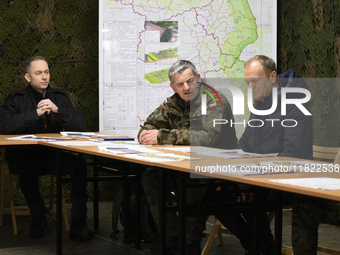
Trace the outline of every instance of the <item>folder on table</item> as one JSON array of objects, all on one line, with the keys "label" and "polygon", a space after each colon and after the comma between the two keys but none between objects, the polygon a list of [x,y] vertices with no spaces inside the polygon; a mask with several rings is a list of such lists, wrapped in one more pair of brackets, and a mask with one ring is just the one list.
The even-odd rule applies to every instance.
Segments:
[{"label": "folder on table", "polygon": [[108,136],[106,137],[102,136],[104,137],[98,137],[98,140],[101,141],[133,141],[136,139],[131,137],[125,136]]}]

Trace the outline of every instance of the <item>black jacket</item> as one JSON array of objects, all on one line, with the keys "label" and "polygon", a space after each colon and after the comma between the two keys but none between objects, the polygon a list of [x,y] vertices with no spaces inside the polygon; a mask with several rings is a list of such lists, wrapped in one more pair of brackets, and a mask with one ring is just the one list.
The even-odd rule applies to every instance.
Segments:
[{"label": "black jacket", "polygon": [[[281,115],[281,87],[298,87],[308,89],[302,78],[293,70],[289,70],[288,72],[278,75],[277,80],[279,85],[278,92],[278,101],[276,110],[271,115],[261,116],[251,114],[249,120],[258,119],[263,121],[264,125],[261,127],[253,127],[247,126],[239,142],[238,148],[239,148],[247,152],[260,153],[279,153],[279,156],[293,157],[307,159],[313,159],[312,144],[313,144],[312,121],[312,116],[305,116],[294,104],[287,104],[287,111],[285,116]],[[260,110],[266,110],[272,107],[272,94],[265,98],[263,103],[259,101],[254,100],[254,108]],[[294,127],[284,127],[281,125],[281,121],[286,119],[292,119],[296,120],[298,124]],[[296,98],[301,97],[301,94],[295,94],[289,93],[287,97],[290,98]],[[261,126],[261,121],[252,121],[251,125]],[[291,121],[285,121],[284,125],[291,126],[295,123]],[[272,121],[264,121],[267,119],[280,119],[272,124]],[[308,107],[304,104],[306,108]]]},{"label": "black jacket", "polygon": [[[78,110],[74,108],[67,93],[61,89],[56,89],[48,87],[46,93],[45,98],[42,97],[42,94],[34,90],[30,84],[24,89],[11,91],[9,95],[6,99],[0,111],[0,133],[5,134],[25,134],[48,133],[57,133],[64,130],[71,131],[80,131],[84,130],[86,122],[84,117]],[[42,157],[40,158],[54,157],[53,148],[40,147],[34,146],[17,146],[13,149],[9,148],[6,151],[7,159],[11,166],[12,161],[17,160],[23,155],[31,157]],[[49,98],[58,108],[58,113],[45,114],[41,116],[38,116],[37,111],[37,106],[40,100]],[[15,171],[12,166],[10,171]]]},{"label": "black jacket", "polygon": [[[47,89],[45,98],[43,98],[41,94],[33,89],[30,84],[24,89],[12,91],[6,99],[0,111],[0,133],[5,134],[23,134],[46,133],[56,133],[64,130],[71,131],[80,131],[84,130],[86,122],[84,117],[78,110],[74,108],[67,93],[63,90],[48,87]],[[40,116],[37,115],[37,106],[40,101],[49,98],[58,108],[58,113],[49,112],[51,113]]]}]

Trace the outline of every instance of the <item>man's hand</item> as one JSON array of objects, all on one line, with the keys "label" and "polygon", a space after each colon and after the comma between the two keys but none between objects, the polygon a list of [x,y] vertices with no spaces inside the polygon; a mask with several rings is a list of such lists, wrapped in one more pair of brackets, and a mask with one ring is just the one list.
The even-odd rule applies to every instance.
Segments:
[{"label": "man's hand", "polygon": [[37,106],[37,113],[39,117],[45,113],[50,114],[51,111],[55,113],[58,113],[58,107],[49,99],[44,99],[39,102]]},{"label": "man's hand", "polygon": [[158,131],[160,130],[155,130],[155,129],[153,130],[143,130],[140,135],[139,137],[139,141],[141,144],[148,145],[156,145],[158,144],[157,139]]}]

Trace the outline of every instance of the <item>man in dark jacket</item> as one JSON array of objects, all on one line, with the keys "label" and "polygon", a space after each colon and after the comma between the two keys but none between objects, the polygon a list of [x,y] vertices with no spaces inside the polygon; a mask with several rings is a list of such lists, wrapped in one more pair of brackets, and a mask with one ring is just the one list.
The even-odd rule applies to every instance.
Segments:
[{"label": "man in dark jacket", "polygon": [[[249,88],[252,88],[252,97],[254,101],[253,109],[262,111],[271,109],[273,104],[273,89],[277,88],[277,108],[271,113],[266,115],[262,115],[251,113],[247,127],[240,140],[237,148],[241,149],[246,152],[266,154],[267,153],[278,153],[278,156],[292,157],[306,159],[312,159],[312,144],[313,140],[312,131],[312,115],[306,115],[294,104],[288,104],[286,107],[286,115],[282,115],[281,102],[281,96],[282,88],[302,88],[307,89],[305,82],[295,71],[291,70],[283,74],[277,75],[275,62],[271,59],[262,55],[258,55],[245,62],[244,76]],[[217,215],[218,219],[235,235],[240,239],[241,243],[246,250],[250,250],[248,254],[253,254],[251,250],[252,242],[252,229],[253,213],[243,213],[243,218],[240,214],[230,215]],[[271,249],[273,242],[273,238],[266,213],[262,212],[257,216],[260,223],[260,238],[261,254],[273,254]],[[293,204],[298,196],[288,193],[283,195],[283,204]],[[292,99],[305,98],[301,93],[288,93],[287,98]],[[274,193],[270,192],[266,200],[268,202],[274,202]],[[307,109],[307,106],[303,105]]]},{"label": "man in dark jacket", "polygon": [[[256,125],[256,120],[259,126],[263,123],[262,127],[252,127],[248,125],[239,142],[238,148],[247,152],[260,153],[277,153],[281,156],[309,159],[313,159],[312,144],[313,140],[312,131],[312,116],[307,116],[294,104],[288,104],[286,108],[286,115],[282,115],[281,102],[281,92],[282,88],[301,88],[308,89],[302,78],[293,70],[284,73],[277,76],[275,64],[273,60],[264,56],[255,56],[245,63],[244,77],[248,85],[252,90],[254,103],[253,108],[260,110],[267,110],[271,108],[273,103],[272,92],[273,88],[277,88],[277,106],[275,111],[271,114],[262,116],[252,113],[249,120],[254,120],[251,125]],[[290,93],[286,96],[290,99],[301,97],[301,93]],[[265,120],[275,120],[274,122]]]},{"label": "man in dark jacket", "polygon": [[[65,130],[76,131],[80,131],[84,129],[86,122],[83,116],[78,110],[74,108],[67,93],[60,89],[54,89],[49,86],[50,77],[49,68],[46,60],[43,57],[37,56],[29,59],[26,65],[26,71],[25,78],[29,83],[25,89],[17,90],[12,91],[6,99],[0,111],[0,133],[5,134],[55,133]],[[56,151],[52,148],[25,146],[12,148],[7,150],[7,158],[11,173],[19,175],[20,187],[27,201],[32,217],[32,221],[29,233],[31,237],[42,237],[47,226],[45,213],[46,209],[44,202],[40,195],[39,186],[39,179],[38,175],[45,174],[56,174]],[[72,220],[69,236],[74,239],[87,240],[92,239],[93,235],[92,231],[88,229],[86,223],[87,204],[86,181],[75,181],[71,186],[72,210],[71,216]],[[86,165],[84,159],[68,153],[63,153],[61,162],[63,171],[62,175],[69,174],[76,177],[86,177]]]}]

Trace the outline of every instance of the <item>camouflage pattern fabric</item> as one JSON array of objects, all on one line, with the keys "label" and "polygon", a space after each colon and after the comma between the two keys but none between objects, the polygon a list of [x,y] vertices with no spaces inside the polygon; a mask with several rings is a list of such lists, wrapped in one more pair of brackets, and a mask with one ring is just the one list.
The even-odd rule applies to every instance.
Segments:
[{"label": "camouflage pattern fabric", "polygon": [[[144,190],[150,207],[150,211],[152,215],[157,226],[159,227],[159,194],[160,186],[159,181],[160,177],[159,173],[159,169],[150,168],[142,175],[142,186]],[[208,217],[209,216],[202,216],[198,217],[186,217],[186,242],[190,244],[196,244],[201,242],[202,238],[202,233],[205,229],[205,223]],[[166,229],[167,237],[174,237],[178,236],[178,218],[176,212],[168,212],[166,216]],[[194,205],[199,203],[204,193],[205,189],[204,187],[200,188],[188,188],[187,190],[186,201],[187,205]],[[174,191],[172,187],[171,182],[167,182],[167,204],[171,204],[171,196],[174,196],[169,192]],[[187,184],[200,184],[205,183],[205,180],[199,179],[193,179],[191,180],[187,180]],[[167,179],[170,180],[169,172],[166,169],[167,173]]]},{"label": "camouflage pattern fabric", "polygon": [[222,102],[222,106],[214,93],[215,102],[211,97],[208,97],[207,104],[207,115],[201,115],[201,99],[202,91],[200,90],[198,97],[190,102],[184,102],[177,93],[167,99],[167,102],[162,103],[147,119],[139,132],[138,137],[143,130],[159,129],[157,138],[158,144],[191,145],[198,145],[219,148],[231,149],[237,147],[237,140],[234,126],[230,128],[230,124],[219,125],[213,126],[214,119],[223,119],[234,121],[230,105],[227,99],[222,93],[218,93],[220,96]]},{"label": "camouflage pattern fabric", "polygon": [[[213,119],[233,119],[231,108],[227,99],[223,94],[219,93],[222,101],[222,106],[214,93],[215,101],[211,98],[207,100],[207,115],[201,115],[201,98],[202,92],[201,89],[199,95],[194,99],[187,103],[176,93],[159,106],[147,119],[139,132],[138,137],[143,130],[150,130],[155,129],[159,130],[157,137],[158,144],[191,145],[195,145],[208,146],[218,148],[235,148],[237,144],[235,129],[229,125],[219,125],[213,128]],[[153,169],[151,168],[142,175],[142,186],[149,203],[151,213],[157,225],[159,225],[159,192],[160,188],[159,179],[159,169]],[[208,217],[208,216],[201,217],[186,217],[186,242],[190,244],[196,244],[201,242],[202,237],[202,233],[205,229],[205,223]],[[167,237],[173,237],[178,236],[178,219],[177,215],[174,211],[173,213],[167,213]],[[187,188],[187,205],[198,204],[204,194],[205,188]],[[170,181],[167,183],[168,203],[171,203],[170,194],[173,189]],[[192,184],[205,183],[205,180],[192,179],[186,182]]]},{"label": "camouflage pattern fabric", "polygon": [[292,243],[293,247],[294,255],[317,255],[318,235],[318,228],[320,223],[330,224],[335,225],[340,225],[340,203],[332,201],[315,198],[307,197],[303,197],[294,203],[292,218]]}]

